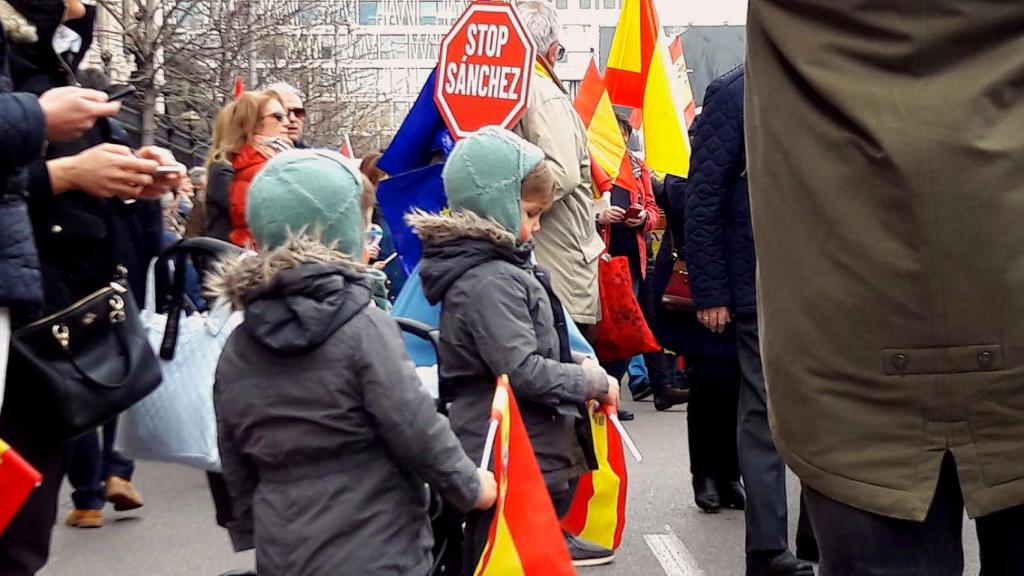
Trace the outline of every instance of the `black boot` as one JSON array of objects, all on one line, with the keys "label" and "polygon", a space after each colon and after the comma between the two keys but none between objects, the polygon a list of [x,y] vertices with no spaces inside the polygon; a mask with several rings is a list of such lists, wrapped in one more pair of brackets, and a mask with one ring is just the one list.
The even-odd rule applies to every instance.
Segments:
[{"label": "black boot", "polygon": [[654,389],[654,405],[657,411],[665,411],[677,405],[688,403],[690,394],[689,390],[679,389],[664,385]]},{"label": "black boot", "polygon": [[723,480],[716,480],[716,485],[719,492],[722,506],[728,508],[736,510],[745,510],[746,497],[744,487],[739,481]]},{"label": "black boot", "polygon": [[721,507],[721,499],[714,480],[708,477],[700,476],[694,476],[693,481],[695,500],[697,506],[707,513],[711,514],[715,514],[719,512]]},{"label": "black boot", "polygon": [[813,564],[797,559],[788,549],[780,551],[760,551],[747,554],[747,563],[746,576],[814,576]]}]

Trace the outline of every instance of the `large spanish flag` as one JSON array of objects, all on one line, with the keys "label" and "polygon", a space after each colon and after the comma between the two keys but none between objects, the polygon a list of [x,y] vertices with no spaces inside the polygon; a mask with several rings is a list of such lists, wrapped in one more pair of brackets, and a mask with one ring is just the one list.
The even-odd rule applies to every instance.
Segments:
[{"label": "large spanish flag", "polygon": [[2,534],[7,526],[20,509],[31,493],[42,481],[42,475],[7,444],[0,439],[0,534]]},{"label": "large spanish flag", "polygon": [[588,146],[591,158],[592,172],[592,180],[597,184],[599,189],[603,188],[602,183],[606,183],[609,190],[612,183],[630,190],[636,189],[636,182],[628,156],[626,144],[621,134],[612,104],[605,87],[605,83],[596,62],[593,58],[581,82],[573,105],[587,130]]},{"label": "large spanish flag", "polygon": [[492,406],[492,422],[498,422],[493,444],[494,472],[498,487],[498,495],[488,541],[474,576],[569,576],[575,573],[559,522],[536,460],[507,377],[503,375],[498,382]]},{"label": "large spanish flag", "polygon": [[626,520],[626,507],[628,479],[622,439],[617,429],[610,421],[617,410],[612,406],[590,406],[591,425],[599,468],[582,476],[570,510],[562,521],[563,529],[584,539],[613,550],[619,549]]},{"label": "large spanish flag", "polygon": [[686,114],[688,85],[679,78],[677,64],[682,56],[674,62],[662,34],[652,0],[625,0],[609,56],[605,82],[612,104],[634,107],[642,111],[645,158],[647,165],[656,172],[686,176],[689,168],[690,144],[688,139]]}]

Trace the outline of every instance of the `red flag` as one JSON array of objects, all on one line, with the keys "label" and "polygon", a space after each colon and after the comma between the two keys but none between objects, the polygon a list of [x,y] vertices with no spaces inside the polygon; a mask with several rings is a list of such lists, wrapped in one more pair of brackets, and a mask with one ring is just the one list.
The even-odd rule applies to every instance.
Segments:
[{"label": "red flag", "polygon": [[628,486],[628,478],[622,439],[617,429],[610,421],[615,408],[607,405],[595,410],[593,404],[590,409],[591,425],[599,468],[582,476],[570,510],[562,522],[563,529],[584,539],[613,550],[620,546],[626,519],[626,505]]},{"label": "red flag", "polygon": [[502,375],[498,382],[492,406],[492,422],[497,422],[497,432],[494,436],[493,448],[494,472],[498,487],[498,495],[489,537],[480,561],[474,572],[474,576],[571,576],[575,571],[555,511],[535,457],[507,377]]},{"label": "red flag", "polygon": [[42,475],[7,444],[0,440],[0,535],[4,531],[31,493],[33,489],[39,485],[42,480]]},{"label": "red flag", "polygon": [[344,156],[351,159],[355,158],[353,150],[351,144],[349,136],[347,134],[344,136],[344,140],[340,148],[340,153]]},{"label": "red flag", "polygon": [[635,108],[643,108],[648,77],[660,33],[658,17],[653,5],[653,0],[627,0],[621,10],[613,41],[610,50],[605,78],[606,85],[613,104]]},{"label": "red flag", "polygon": [[[596,163],[602,172],[608,176],[617,185],[629,190],[637,189],[631,163],[628,157],[626,145],[619,129],[617,120],[605,87],[604,81],[597,66],[596,62],[593,58],[581,83],[573,105],[587,129],[588,143],[592,166]],[[595,173],[592,167],[592,178]]]},{"label": "red flag", "polygon": [[236,101],[240,98],[244,91],[244,81],[242,75],[237,75],[235,78],[234,84],[232,92],[232,98]]}]

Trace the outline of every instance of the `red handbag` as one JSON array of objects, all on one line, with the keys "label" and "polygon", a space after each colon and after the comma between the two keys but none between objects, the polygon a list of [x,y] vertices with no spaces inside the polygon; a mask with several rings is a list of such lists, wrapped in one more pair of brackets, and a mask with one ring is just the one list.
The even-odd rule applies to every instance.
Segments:
[{"label": "red handbag", "polygon": [[597,337],[595,345],[595,351],[600,361],[605,362],[629,359],[639,354],[657,351],[661,348],[648,325],[632,289],[632,282],[628,258],[620,256],[612,257],[605,253],[599,260],[598,277],[602,317],[597,326]]},{"label": "red handbag", "polygon": [[674,259],[672,273],[662,298],[662,304],[668,310],[675,312],[686,313],[694,311],[694,306],[686,262],[680,259],[673,253]]}]

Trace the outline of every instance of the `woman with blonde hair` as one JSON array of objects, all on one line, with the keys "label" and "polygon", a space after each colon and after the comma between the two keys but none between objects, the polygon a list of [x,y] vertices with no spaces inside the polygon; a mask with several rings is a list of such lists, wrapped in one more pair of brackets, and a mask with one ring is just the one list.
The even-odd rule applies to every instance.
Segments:
[{"label": "woman with blonde hair", "polygon": [[244,92],[239,98],[222,109],[215,122],[213,140],[207,160],[208,176],[207,201],[207,234],[246,247],[252,246],[252,238],[245,219],[246,201],[249,183],[269,159],[281,151],[291,148],[292,144],[287,135],[289,121],[282,98],[274,92]]}]

